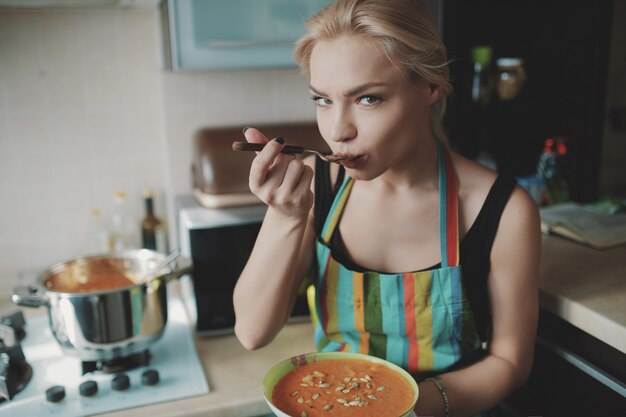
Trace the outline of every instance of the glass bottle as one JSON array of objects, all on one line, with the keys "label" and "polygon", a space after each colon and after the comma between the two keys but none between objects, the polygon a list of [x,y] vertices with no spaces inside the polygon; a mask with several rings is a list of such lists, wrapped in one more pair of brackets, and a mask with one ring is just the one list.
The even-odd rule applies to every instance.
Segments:
[{"label": "glass bottle", "polygon": [[500,100],[511,100],[517,97],[525,84],[527,76],[524,67],[524,61],[519,58],[499,58],[496,62],[498,75],[496,88],[497,94]]},{"label": "glass bottle", "polygon": [[105,220],[102,216],[101,210],[94,209],[89,212],[89,216],[87,226],[87,233],[88,249],[90,254],[103,254],[109,251],[109,231],[106,225]]},{"label": "glass bottle", "polygon": [[155,216],[154,209],[154,197],[151,189],[144,190],[145,215],[141,223],[142,239],[142,247],[148,249],[163,253],[167,253],[167,239],[164,224],[160,219]]},{"label": "glass bottle", "polygon": [[122,192],[119,192],[114,195],[114,206],[111,218],[111,232],[109,238],[109,250],[112,252],[118,252],[135,247],[136,224],[133,220],[133,217],[128,206],[127,197],[126,193]]},{"label": "glass bottle", "polygon": [[494,79],[491,67],[493,48],[489,46],[478,46],[471,49],[471,52],[473,64],[473,73],[471,94],[473,103],[486,104],[490,102],[493,95],[494,85]]},{"label": "glass bottle", "polygon": [[544,182],[544,196],[542,200],[543,205],[548,205],[568,201],[569,199],[569,188],[564,178],[557,165],[557,155],[554,151],[555,141],[551,137],[545,140],[543,151],[539,159],[537,167],[537,176],[543,178]]}]

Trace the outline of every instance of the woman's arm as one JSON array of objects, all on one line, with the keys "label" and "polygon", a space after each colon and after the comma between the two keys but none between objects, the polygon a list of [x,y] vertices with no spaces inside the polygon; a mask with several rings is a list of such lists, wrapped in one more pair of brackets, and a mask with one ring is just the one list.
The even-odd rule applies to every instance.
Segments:
[{"label": "woman's arm", "polygon": [[[293,307],[300,284],[311,264],[314,240],[314,233],[312,211],[313,197],[311,185],[313,175],[312,162],[305,163],[289,155],[280,154],[283,145],[271,140],[252,162],[250,174],[250,187],[253,193],[268,205],[268,209],[250,257],[236,284],[233,296],[236,319],[234,332],[246,349],[256,349],[264,346],[272,340],[287,320]],[[266,143],[265,137],[256,129],[248,129],[245,133],[248,142]]]},{"label": "woman's arm", "polygon": [[[489,355],[482,360],[466,368],[441,375],[441,383],[446,387],[451,411],[455,417],[472,416],[497,405],[513,391],[524,384],[532,367],[538,312],[538,287],[541,238],[539,213],[535,203],[523,190],[516,187],[503,213],[490,257],[491,267],[488,282],[493,320],[493,336],[489,346]],[[417,414],[423,416],[444,416],[444,402],[438,389],[431,380],[420,383],[420,397],[416,409]]]}]

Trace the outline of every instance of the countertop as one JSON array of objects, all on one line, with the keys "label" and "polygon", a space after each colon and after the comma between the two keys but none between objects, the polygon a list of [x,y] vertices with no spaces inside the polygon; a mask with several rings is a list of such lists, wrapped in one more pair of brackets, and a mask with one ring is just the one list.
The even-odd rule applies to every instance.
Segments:
[{"label": "countertop", "polygon": [[582,330],[618,350],[626,355],[626,246],[622,246],[603,250],[592,249],[556,236],[542,236],[542,256],[540,270],[540,304],[542,308],[553,313]]},{"label": "countertop", "polygon": [[[541,307],[554,313],[579,328],[626,354],[626,246],[605,250],[594,250],[554,236],[543,236],[540,286],[540,299]],[[312,327],[309,323],[287,324],[270,345],[257,351],[246,351],[233,336],[209,337],[196,338],[196,343],[210,388],[210,394],[201,396],[101,415],[108,417],[178,417],[182,416],[205,417],[251,417],[265,414],[270,412],[262,397],[261,381],[267,370],[274,364],[293,355],[313,351]],[[15,308],[5,299],[0,301],[0,314]],[[41,308],[37,314],[45,312]]]}]

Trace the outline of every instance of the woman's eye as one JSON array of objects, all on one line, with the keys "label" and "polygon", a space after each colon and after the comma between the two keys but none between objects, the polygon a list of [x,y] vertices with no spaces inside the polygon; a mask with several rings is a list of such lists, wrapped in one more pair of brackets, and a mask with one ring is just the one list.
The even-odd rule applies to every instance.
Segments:
[{"label": "woman's eye", "polygon": [[378,97],[370,95],[367,96],[363,96],[358,99],[358,102],[367,106],[370,106],[376,104],[382,100]]},{"label": "woman's eye", "polygon": [[320,96],[314,95],[310,97],[315,103],[316,105],[321,106],[326,106],[332,103],[329,99]]}]

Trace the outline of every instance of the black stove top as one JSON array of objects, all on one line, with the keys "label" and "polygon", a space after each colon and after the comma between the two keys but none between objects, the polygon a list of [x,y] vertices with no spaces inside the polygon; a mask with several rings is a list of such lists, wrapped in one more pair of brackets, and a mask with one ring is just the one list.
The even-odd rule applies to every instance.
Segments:
[{"label": "black stove top", "polygon": [[27,363],[20,342],[25,338],[25,321],[22,313],[19,311],[10,315],[0,318],[0,402],[11,399],[18,393],[23,390],[31,379],[33,372],[31,366]]}]

